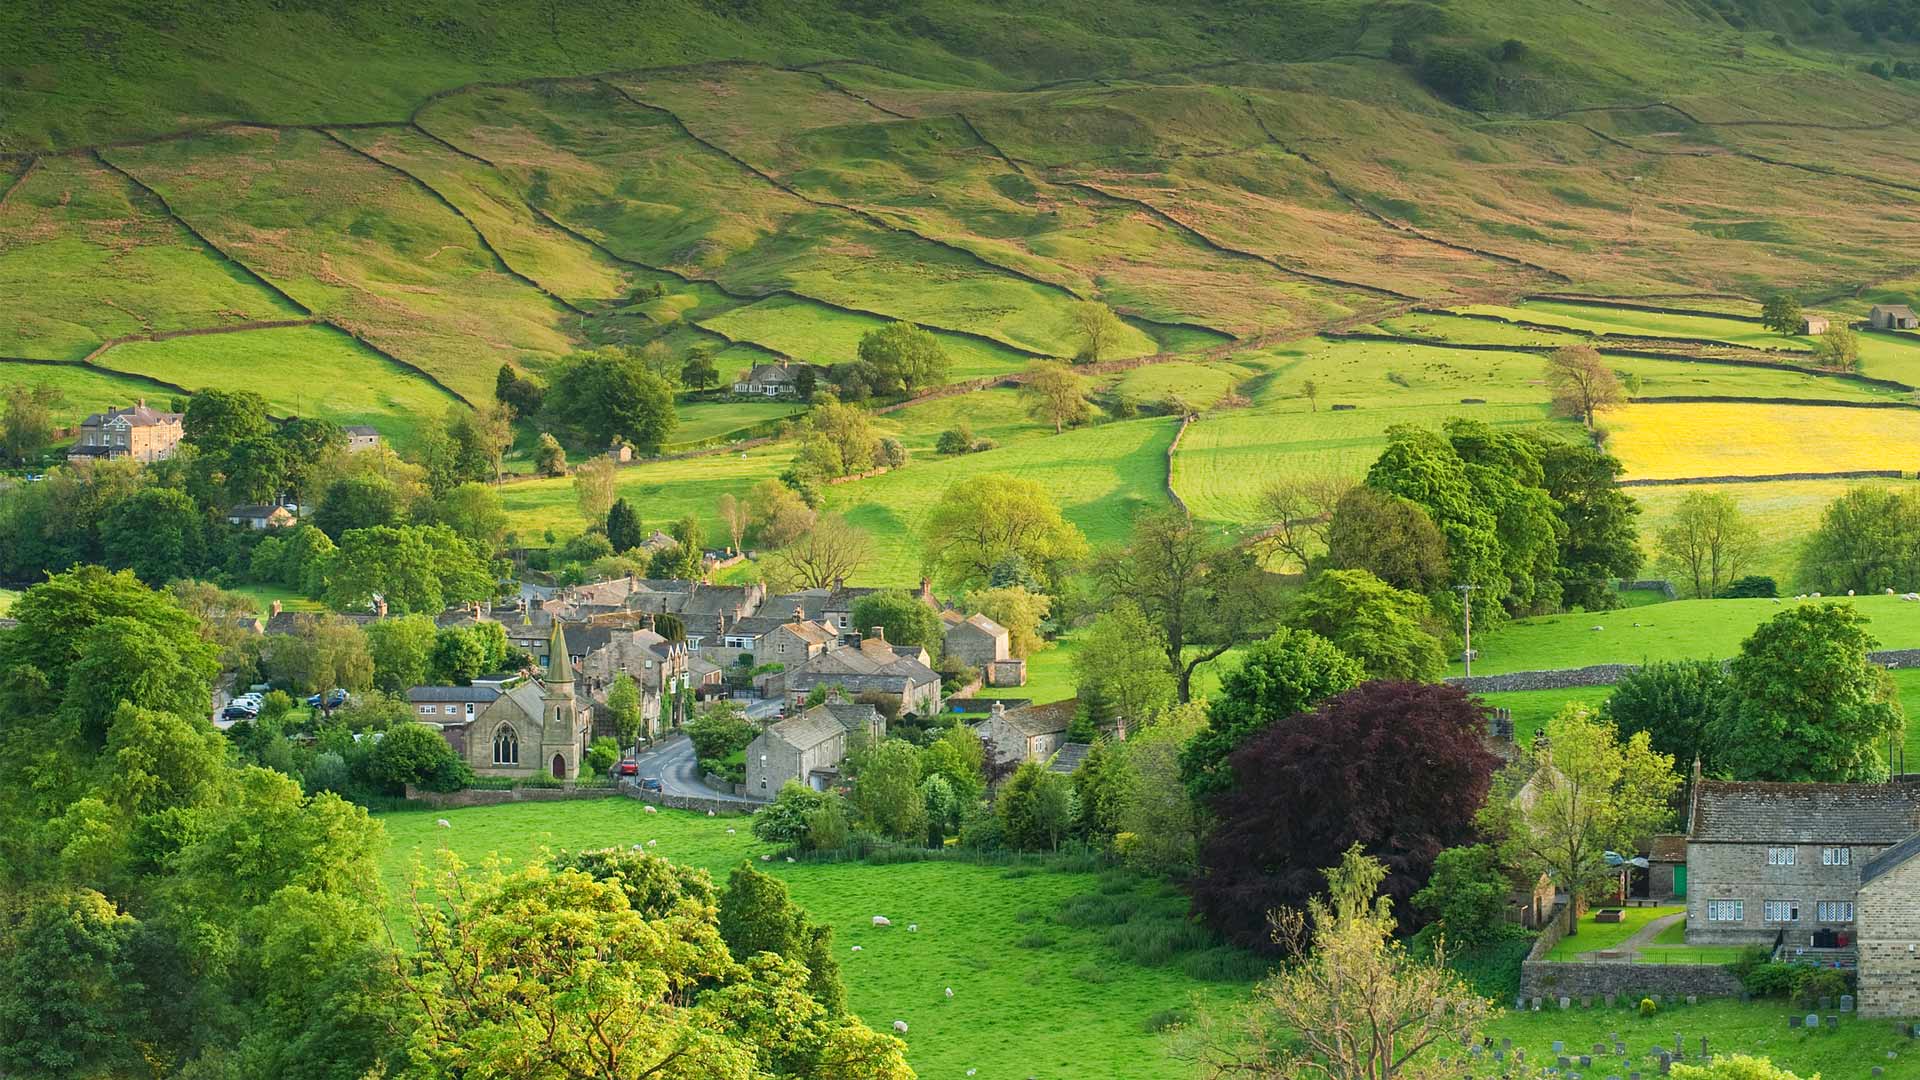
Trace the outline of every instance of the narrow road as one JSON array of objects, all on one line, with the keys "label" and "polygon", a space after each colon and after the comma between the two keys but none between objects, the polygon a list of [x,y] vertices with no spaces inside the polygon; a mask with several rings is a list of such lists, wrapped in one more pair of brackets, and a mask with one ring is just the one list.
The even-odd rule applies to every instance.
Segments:
[{"label": "narrow road", "polygon": [[683,735],[674,735],[665,740],[654,750],[637,758],[640,779],[659,778],[663,794],[667,794],[735,801],[758,806],[758,801],[735,796],[731,791],[720,791],[706,785],[697,763],[691,741]]}]

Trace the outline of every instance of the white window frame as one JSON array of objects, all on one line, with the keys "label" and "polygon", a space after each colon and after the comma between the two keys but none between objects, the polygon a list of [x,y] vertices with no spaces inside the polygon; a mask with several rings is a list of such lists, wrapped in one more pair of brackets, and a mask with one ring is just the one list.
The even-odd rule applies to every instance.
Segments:
[{"label": "white window frame", "polygon": [[422,715],[433,715],[436,709],[432,703],[418,705],[418,712]]},{"label": "white window frame", "polygon": [[475,704],[472,702],[465,703],[464,712],[466,716],[470,717],[474,715],[475,711]]},{"label": "white window frame", "polygon": [[1769,925],[1781,925],[1797,923],[1800,915],[1799,902],[1791,900],[1769,900],[1763,902],[1763,921]]},{"label": "white window frame", "polygon": [[1707,922],[1744,922],[1744,901],[1739,899],[1721,899],[1717,900],[1707,900],[1705,911]]},{"label": "white window frame", "polygon": [[456,705],[452,703],[448,703],[443,706],[443,715],[455,715],[457,711]]},{"label": "white window frame", "polygon": [[1850,924],[1854,922],[1854,901],[1819,901],[1816,905],[1817,920],[1822,923],[1839,924]]},{"label": "white window frame", "polygon": [[1795,866],[1797,861],[1797,849],[1790,846],[1770,846],[1767,850],[1767,865],[1772,866]]},{"label": "white window frame", "polygon": [[1851,866],[1851,848],[1846,846],[1822,847],[1822,865],[1842,867]]}]

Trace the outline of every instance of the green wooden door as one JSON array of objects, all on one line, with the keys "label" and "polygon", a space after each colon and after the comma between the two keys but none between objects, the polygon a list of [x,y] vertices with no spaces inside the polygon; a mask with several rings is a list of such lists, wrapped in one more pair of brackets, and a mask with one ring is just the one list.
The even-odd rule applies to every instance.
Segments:
[{"label": "green wooden door", "polygon": [[1674,892],[1676,896],[1684,898],[1687,894],[1687,866],[1683,864],[1677,864],[1674,870]]}]

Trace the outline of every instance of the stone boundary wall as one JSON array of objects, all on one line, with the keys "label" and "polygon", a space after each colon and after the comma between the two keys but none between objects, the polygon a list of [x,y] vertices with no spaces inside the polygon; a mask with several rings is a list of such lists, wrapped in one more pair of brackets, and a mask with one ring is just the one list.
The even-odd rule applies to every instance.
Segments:
[{"label": "stone boundary wall", "polygon": [[[1491,693],[1539,690],[1551,690],[1613,685],[1639,669],[1640,664],[1603,664],[1578,668],[1516,672],[1490,676],[1450,677],[1445,680],[1446,684],[1460,687],[1471,693]],[[1920,649],[1892,649],[1868,652],[1868,661],[1890,668],[1920,667]]]},{"label": "stone boundary wall", "polygon": [[1529,960],[1522,963],[1521,996],[1542,998],[1542,1011],[1559,1009],[1558,998],[1568,997],[1574,1007],[1602,1004],[1592,999],[1612,994],[1634,1001],[1643,996],[1671,996],[1736,997],[1743,991],[1739,979],[1722,964],[1655,964],[1620,962],[1558,962]]},{"label": "stone boundary wall", "polygon": [[608,793],[621,795],[655,805],[698,812],[711,812],[717,815],[750,815],[763,804],[744,799],[692,796],[643,790],[636,785],[624,784]]},{"label": "stone boundary wall", "polygon": [[1727,475],[1679,478],[1619,480],[1615,485],[1623,488],[1640,487],[1747,483],[1799,480],[1856,479],[1878,478],[1903,479],[1906,474],[1901,470],[1893,469],[1861,470],[1743,475]]},{"label": "stone boundary wall", "polygon": [[611,787],[518,787],[510,789],[465,789],[457,792],[443,793],[423,791],[409,785],[405,789],[406,799],[437,809],[451,809],[519,802],[544,802],[613,797],[620,793]]},{"label": "stone boundary wall", "polygon": [[1177,507],[1183,517],[1191,517],[1189,508],[1174,488],[1173,477],[1174,458],[1188,428],[1193,422],[1195,418],[1191,413],[1182,417],[1180,425],[1169,445],[1166,454],[1167,470],[1164,487],[1173,504]]},{"label": "stone boundary wall", "polygon": [[1860,409],[1917,409],[1920,405],[1904,401],[1876,401],[1706,394],[1694,395],[1638,396],[1629,398],[1630,403],[1673,403],[1686,404],[1709,403],[1729,403]]}]

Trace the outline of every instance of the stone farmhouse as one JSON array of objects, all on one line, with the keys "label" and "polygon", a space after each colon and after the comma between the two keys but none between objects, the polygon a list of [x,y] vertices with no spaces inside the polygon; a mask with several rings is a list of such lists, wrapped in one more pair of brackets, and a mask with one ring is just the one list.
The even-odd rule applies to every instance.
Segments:
[{"label": "stone farmhouse", "polygon": [[941,679],[931,668],[926,651],[918,646],[893,646],[885,641],[883,628],[874,627],[871,634],[855,644],[838,646],[819,653],[796,669],[785,672],[785,692],[791,709],[801,707],[814,687],[838,687],[855,698],[872,698],[891,714],[906,713],[928,717],[940,711]]},{"label": "stone farmhouse", "polygon": [[819,792],[829,789],[839,778],[839,767],[849,750],[849,740],[858,735],[873,741],[885,738],[885,720],[872,705],[829,701],[771,725],[746,748],[746,794],[753,798],[772,800],[788,781],[798,781]]},{"label": "stone farmhouse", "polygon": [[1800,332],[1805,335],[1816,335],[1826,333],[1831,325],[1829,320],[1825,317],[1809,315],[1803,318]]},{"label": "stone farmhouse", "polygon": [[1920,319],[1908,305],[1874,305],[1869,312],[1869,324],[1876,329],[1903,330],[1920,328]]},{"label": "stone farmhouse", "polygon": [[1688,944],[1778,944],[1784,957],[1809,956],[1841,963],[1858,957],[1862,1016],[1920,1015],[1920,889],[1920,782],[1869,785],[1732,782],[1699,779],[1696,765],[1684,867]]},{"label": "stone farmhouse", "polygon": [[743,372],[732,385],[733,394],[781,398],[790,398],[799,396],[798,376],[800,371],[808,365],[790,365],[788,361],[783,360],[777,363],[759,364]]},{"label": "stone farmhouse", "polygon": [[984,684],[993,687],[1018,686],[1025,684],[1025,660],[1010,656],[1010,633],[998,623],[982,614],[966,616],[955,610],[945,610],[940,613],[945,627],[943,638],[945,653],[980,671]]},{"label": "stone farmhouse", "polygon": [[381,442],[381,436],[377,430],[367,425],[350,425],[341,429],[347,438],[347,450],[351,453],[356,453],[377,448]]},{"label": "stone farmhouse", "polygon": [[182,414],[151,409],[142,398],[129,408],[110,408],[105,412],[90,414],[81,423],[75,443],[68,451],[69,460],[96,458],[116,459],[127,458],[143,463],[149,463],[170,458],[183,438]]},{"label": "stone farmhouse", "polygon": [[[516,777],[543,775],[566,780],[576,779],[591,735],[591,711],[576,703],[574,674],[563,630],[555,625],[547,652],[551,658],[543,679],[529,681],[507,691],[494,687],[415,687],[407,694],[419,721],[437,726],[444,738],[478,775]],[[431,722],[425,709],[437,705],[441,711]]]},{"label": "stone farmhouse", "polygon": [[1077,698],[1043,705],[1029,705],[1008,709],[999,701],[994,702],[988,718],[975,724],[974,729],[986,745],[986,750],[992,761],[1001,764],[1046,761],[1065,745],[1068,726],[1078,707]]}]

